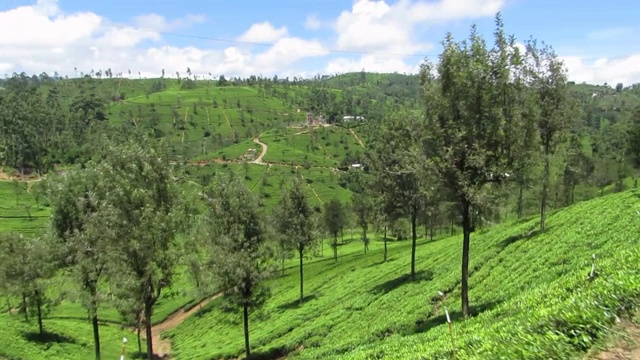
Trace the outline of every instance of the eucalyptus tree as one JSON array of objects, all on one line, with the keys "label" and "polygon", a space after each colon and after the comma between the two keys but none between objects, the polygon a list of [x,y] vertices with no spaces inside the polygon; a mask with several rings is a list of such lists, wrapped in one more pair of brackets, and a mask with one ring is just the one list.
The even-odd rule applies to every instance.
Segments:
[{"label": "eucalyptus tree", "polygon": [[241,308],[243,312],[244,334],[246,356],[250,357],[249,324],[249,313],[251,309],[258,308],[264,304],[269,294],[269,290],[264,282],[274,273],[273,262],[273,253],[267,243],[267,228],[259,209],[255,195],[238,179],[223,177],[217,180],[213,190],[213,200],[211,200],[211,222],[208,253],[216,277],[225,291],[224,296],[233,306]]},{"label": "eucalyptus tree", "polygon": [[338,199],[334,198],[325,204],[324,209],[324,225],[333,238],[331,245],[334,253],[334,261],[337,261],[338,255],[338,234],[344,229],[346,221],[346,213],[343,204]]},{"label": "eucalyptus tree", "polygon": [[299,258],[300,286],[300,303],[304,302],[304,286],[303,265],[304,253],[312,246],[316,239],[315,222],[314,214],[308,199],[303,192],[301,179],[295,177],[292,181],[291,185],[284,191],[279,205],[276,209],[277,219],[277,229],[280,234],[296,248]]},{"label": "eucalyptus tree", "polygon": [[563,141],[570,123],[569,118],[572,114],[568,111],[567,94],[567,80],[566,71],[561,60],[557,56],[549,45],[538,49],[536,40],[529,40],[526,44],[528,85],[532,92],[532,97],[537,106],[535,117],[538,127],[544,165],[540,209],[540,231],[545,232],[546,211],[550,184],[551,159],[559,143]]},{"label": "eucalyptus tree", "polygon": [[486,185],[492,183],[502,183],[512,172],[518,152],[514,151],[516,140],[520,134],[524,123],[521,115],[528,110],[523,104],[527,97],[525,63],[514,38],[505,36],[501,16],[497,14],[494,47],[489,50],[486,43],[473,26],[468,40],[456,42],[451,34],[447,34],[443,42],[444,50],[436,67],[427,60],[421,66],[421,78],[423,89],[425,122],[422,149],[427,162],[427,171],[433,173],[444,187],[452,192],[457,199],[462,218],[463,240],[461,275],[461,295],[462,313],[466,318],[469,314],[468,287],[469,270],[470,235],[474,228],[476,220],[472,215],[472,208],[481,209],[487,202]]},{"label": "eucalyptus tree", "polygon": [[419,168],[422,157],[417,146],[423,125],[418,113],[411,111],[399,111],[384,119],[374,131],[370,146],[367,150],[368,161],[375,176],[372,186],[373,191],[379,196],[381,206],[388,218],[392,222],[402,217],[408,218],[411,225],[412,240],[410,277],[415,278],[415,260],[417,240],[417,222],[425,196],[425,178]]},{"label": "eucalyptus tree", "polygon": [[112,227],[109,209],[102,206],[106,199],[102,180],[95,163],[91,162],[85,168],[68,170],[63,176],[51,178],[47,187],[48,195],[52,210],[50,228],[54,241],[61,246],[64,256],[62,266],[69,267],[78,286],[82,291],[84,304],[88,311],[93,327],[95,358],[100,360],[100,344],[98,310],[100,301],[103,297],[99,286],[107,267],[111,260],[111,240],[110,232]]},{"label": "eucalyptus tree", "polygon": [[147,359],[153,359],[153,343],[151,331],[151,319],[154,306],[162,294],[162,290],[171,285],[180,255],[180,246],[176,239],[179,234],[185,232],[188,219],[193,212],[185,200],[189,197],[184,194],[184,178],[173,167],[168,160],[166,146],[160,146],[150,141],[136,141],[108,147],[101,155],[97,170],[101,175],[107,195],[103,206],[108,213],[111,220],[110,236],[113,247],[110,276],[115,284],[132,282],[136,290],[133,294],[143,306],[144,323],[146,332],[147,350]]}]

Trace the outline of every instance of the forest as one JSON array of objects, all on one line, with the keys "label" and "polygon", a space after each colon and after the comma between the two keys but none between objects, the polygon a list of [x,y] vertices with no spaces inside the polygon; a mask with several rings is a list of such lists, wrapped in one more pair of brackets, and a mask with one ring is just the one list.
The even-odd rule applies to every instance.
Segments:
[{"label": "forest", "polygon": [[[357,359],[422,357],[444,359],[514,359],[573,358],[589,352],[623,316],[634,314],[640,295],[638,177],[640,166],[640,84],[576,84],[567,78],[565,66],[551,47],[529,39],[523,48],[507,33],[498,13],[493,38],[485,39],[472,27],[466,40],[445,36],[438,62],[425,59],[416,75],[359,72],[310,78],[201,78],[188,71],[173,78],[131,79],[107,69],[72,77],[15,74],[0,81],[0,304],[0,359],[114,358],[123,351],[121,337],[135,338],[126,350],[138,358],[214,359],[227,358]],[[160,334],[153,331],[182,313],[194,314]],[[322,115],[319,126],[307,120]]]}]

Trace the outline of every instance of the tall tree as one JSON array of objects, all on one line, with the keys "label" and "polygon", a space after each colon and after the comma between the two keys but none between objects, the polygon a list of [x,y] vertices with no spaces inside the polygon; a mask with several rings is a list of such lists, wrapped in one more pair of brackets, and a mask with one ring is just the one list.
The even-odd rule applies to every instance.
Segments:
[{"label": "tall tree", "polygon": [[364,246],[364,251],[366,254],[368,250],[369,240],[367,234],[368,229],[371,222],[373,207],[372,201],[368,191],[364,191],[361,193],[352,195],[352,209],[356,216],[357,223],[361,227],[362,231],[362,239]]},{"label": "tall tree", "polygon": [[300,287],[300,304],[304,301],[304,290],[303,260],[305,251],[312,245],[315,240],[314,223],[314,215],[302,188],[302,182],[297,176],[292,182],[291,186],[283,193],[279,207],[276,209],[278,222],[277,226],[278,232],[287,238],[295,247],[298,253],[299,257]]},{"label": "tall tree", "polygon": [[324,222],[326,229],[331,235],[333,237],[333,241],[331,245],[334,252],[334,261],[337,261],[338,251],[338,234],[344,229],[346,220],[346,215],[343,204],[337,199],[333,197],[329,202],[325,203],[324,212]]},{"label": "tall tree", "polygon": [[4,253],[3,266],[4,277],[8,282],[8,287],[13,295],[22,296],[23,302],[23,309],[26,318],[27,311],[36,315],[40,335],[45,334],[43,319],[47,312],[56,304],[56,300],[47,296],[47,290],[50,286],[49,281],[54,276],[56,268],[56,260],[58,253],[49,241],[43,237],[25,237],[21,234],[13,233],[7,235],[0,236],[0,248]]},{"label": "tall tree", "polygon": [[103,205],[108,211],[113,222],[111,224],[112,243],[117,251],[112,254],[116,263],[110,268],[115,271],[111,275],[117,279],[133,279],[138,289],[137,293],[144,308],[144,318],[147,346],[147,356],[149,360],[153,359],[153,343],[151,331],[151,319],[154,306],[160,297],[164,288],[171,285],[177,263],[178,247],[176,236],[184,229],[185,221],[191,212],[186,203],[182,201],[185,197],[181,188],[184,179],[177,174],[167,160],[166,148],[157,146],[147,140],[109,147],[104,153],[98,169],[105,184],[105,190],[109,195]]},{"label": "tall tree", "polygon": [[445,188],[449,189],[457,197],[462,218],[463,238],[461,277],[461,296],[462,312],[465,317],[469,316],[468,284],[469,270],[470,235],[474,228],[471,207],[482,208],[486,197],[483,191],[486,184],[501,182],[512,169],[514,155],[512,148],[521,128],[521,105],[524,94],[524,73],[522,58],[513,38],[509,39],[504,34],[501,16],[497,14],[496,19],[495,44],[493,49],[488,49],[486,44],[473,25],[468,41],[455,42],[451,34],[447,34],[443,42],[444,49],[434,75],[434,67],[428,60],[423,63],[421,70],[426,122],[424,129],[423,150],[428,166],[427,171],[435,174]]},{"label": "tall tree", "polygon": [[64,266],[70,267],[75,278],[84,295],[84,303],[89,313],[93,328],[95,355],[96,360],[100,360],[100,338],[99,333],[98,310],[100,298],[99,283],[110,258],[111,249],[108,235],[110,231],[109,213],[101,208],[101,203],[105,200],[101,185],[100,174],[95,171],[95,164],[91,163],[83,169],[69,171],[59,178],[53,178],[53,183],[48,187],[50,203],[52,208],[51,225],[52,236],[62,245],[65,256]]},{"label": "tall tree", "polygon": [[270,292],[263,282],[270,277],[273,272],[271,265],[272,253],[266,245],[266,229],[254,194],[239,180],[227,178],[221,178],[216,183],[212,204],[212,229],[211,258],[216,266],[214,268],[222,286],[225,290],[224,295],[232,305],[242,308],[243,314],[245,349],[247,359],[250,355],[249,328],[249,311],[263,305]]},{"label": "tall tree", "polygon": [[367,151],[367,157],[375,176],[372,187],[381,199],[381,205],[392,223],[401,217],[407,217],[411,225],[412,240],[410,277],[415,278],[416,272],[415,260],[417,243],[417,223],[424,197],[423,191],[422,173],[417,169],[420,159],[417,147],[422,126],[419,116],[415,111],[397,111],[387,118],[374,130],[375,134]]},{"label": "tall tree", "polygon": [[567,107],[567,83],[565,70],[561,61],[548,45],[538,49],[536,41],[531,40],[526,43],[528,66],[529,85],[533,92],[533,99],[538,106],[537,121],[540,137],[540,144],[542,148],[544,165],[540,209],[540,231],[545,232],[546,211],[549,193],[551,164],[551,159],[559,142],[563,140],[563,136],[569,125]]}]

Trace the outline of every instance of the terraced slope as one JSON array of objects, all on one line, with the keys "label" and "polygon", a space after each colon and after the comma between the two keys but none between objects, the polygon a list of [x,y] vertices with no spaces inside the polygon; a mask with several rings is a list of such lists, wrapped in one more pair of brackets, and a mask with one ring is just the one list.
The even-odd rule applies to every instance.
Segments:
[{"label": "terraced slope", "polygon": [[[636,211],[640,208],[640,192],[628,191],[581,203],[553,214],[548,220],[548,232],[538,235],[536,218],[501,225],[472,234],[470,296],[474,317],[466,322],[461,322],[459,310],[459,267],[461,252],[461,236],[441,238],[433,242],[421,241],[418,250],[418,279],[414,282],[408,281],[410,243],[399,242],[391,247],[389,261],[382,263],[382,243],[375,241],[367,255],[362,254],[362,245],[357,242],[340,247],[338,261],[334,263],[329,257],[309,263],[305,271],[306,302],[301,306],[296,305],[297,271],[294,265],[272,284],[273,295],[262,312],[253,314],[251,320],[252,344],[257,354],[289,354],[289,359],[363,359],[450,358],[452,343],[445,320],[444,307],[448,307],[452,317],[455,336],[453,343],[460,359],[567,359],[581,356],[613,323],[620,309],[630,307],[640,295],[640,217]],[[236,356],[243,350],[241,314],[223,312],[216,300],[204,316],[191,318],[169,333],[176,359],[205,359]],[[597,256],[595,281],[588,281],[592,254]]]}]

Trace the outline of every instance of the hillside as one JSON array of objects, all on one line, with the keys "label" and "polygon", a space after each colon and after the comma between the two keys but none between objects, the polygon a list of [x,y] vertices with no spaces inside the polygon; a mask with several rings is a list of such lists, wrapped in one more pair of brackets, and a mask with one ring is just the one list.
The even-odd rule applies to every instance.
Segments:
[{"label": "hillside", "polygon": [[[357,242],[341,246],[338,262],[326,258],[309,262],[305,270],[308,299],[301,307],[297,305],[296,296],[298,279],[295,266],[287,268],[285,276],[275,279],[271,285],[273,296],[262,311],[253,315],[252,343],[258,354],[293,352],[289,359],[403,359],[408,357],[448,358],[451,346],[443,308],[448,307],[454,322],[455,344],[460,359],[510,359],[575,358],[595,343],[614,322],[616,314],[635,303],[640,295],[639,250],[640,218],[637,214],[639,191],[629,191],[585,202],[557,212],[549,218],[547,234],[537,235],[537,218],[502,224],[473,234],[471,263],[470,292],[474,317],[465,322],[460,321],[458,279],[461,236],[439,238],[433,242],[421,241],[418,250],[419,279],[414,283],[405,278],[409,268],[409,243],[395,241],[390,248],[390,260],[382,262],[382,245],[378,237],[367,255],[362,254],[362,245]],[[219,302],[212,302],[202,316],[188,319],[170,334],[177,359],[207,359],[238,355],[243,349],[242,327],[239,314],[221,311]],[[595,281],[588,280],[592,253],[597,256]],[[444,299],[438,296],[439,290],[445,293]]]}]

